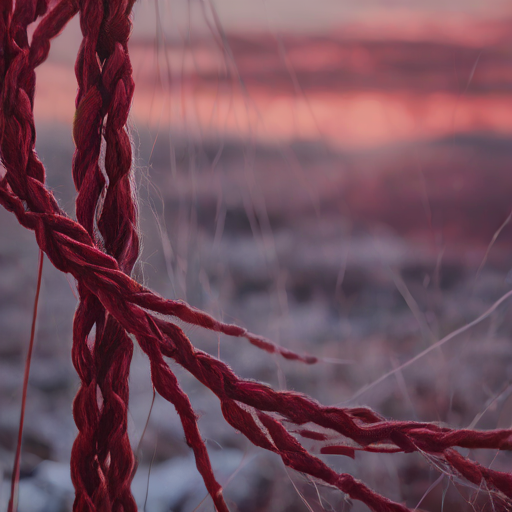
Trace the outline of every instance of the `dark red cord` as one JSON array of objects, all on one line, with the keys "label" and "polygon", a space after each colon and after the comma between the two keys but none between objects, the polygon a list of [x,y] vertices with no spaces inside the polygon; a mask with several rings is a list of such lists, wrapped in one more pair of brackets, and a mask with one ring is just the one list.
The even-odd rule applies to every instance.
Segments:
[{"label": "dark red cord", "polygon": [[29,344],[25,364],[22,393],[20,417],[14,465],[11,481],[11,493],[8,508],[8,512],[15,512],[17,509],[17,495],[20,473],[20,467],[21,451],[26,405],[28,386],[35,336],[39,300],[42,278],[42,273],[44,258],[44,254],[40,249],[39,254],[38,274],[32,320],[31,330]]}]

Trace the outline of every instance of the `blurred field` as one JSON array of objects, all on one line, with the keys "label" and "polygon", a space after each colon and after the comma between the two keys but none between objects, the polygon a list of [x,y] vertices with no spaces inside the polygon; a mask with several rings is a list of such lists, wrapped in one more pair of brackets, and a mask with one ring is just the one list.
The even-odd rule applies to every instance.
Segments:
[{"label": "blurred field", "polygon": [[[512,22],[472,25],[473,40],[462,30],[453,35],[424,30],[416,37],[371,36],[353,28],[345,34],[284,35],[271,38],[266,34],[218,34],[189,41],[162,41],[157,53],[153,41],[134,37],[132,51],[137,88],[133,117],[143,249],[136,277],[166,297],[181,298],[221,319],[238,323],[289,348],[321,356],[328,361],[309,367],[265,355],[242,342],[184,326],[194,345],[226,360],[239,375],[309,394],[325,404],[365,404],[392,418],[442,422],[454,427],[511,428],[512,326],[509,303],[504,303],[484,321],[407,367],[399,368],[436,341],[478,317],[510,289],[512,157]],[[73,284],[46,263],[38,335],[29,392],[20,511],[69,511],[72,490],[64,477],[76,429],[71,416],[71,402],[78,385],[70,360],[72,314],[75,307]],[[279,460],[254,448],[224,423],[214,396],[172,364],[200,416],[200,427],[234,510],[247,512],[307,510],[304,499],[312,510],[367,510],[285,468]],[[5,507],[17,428],[23,361],[28,338],[37,264],[36,242],[4,211],[0,213],[0,463],[5,478],[0,497]],[[142,510],[149,475],[148,512],[212,510],[193,467],[181,427],[172,407],[157,398],[140,451],[141,465],[133,487]],[[490,496],[439,473],[420,456],[362,454],[354,461],[328,455],[324,460],[343,471],[348,471],[388,497],[430,511],[492,510]],[[74,196],[70,170],[73,148],[70,130],[75,90],[72,65],[56,58],[38,71],[38,150],[48,170],[48,183],[71,216]],[[132,368],[130,430],[135,447],[143,431],[152,398],[148,364],[138,350]],[[474,453],[470,455],[495,469],[511,471],[511,454]],[[375,386],[362,390],[393,369],[399,370]]]}]

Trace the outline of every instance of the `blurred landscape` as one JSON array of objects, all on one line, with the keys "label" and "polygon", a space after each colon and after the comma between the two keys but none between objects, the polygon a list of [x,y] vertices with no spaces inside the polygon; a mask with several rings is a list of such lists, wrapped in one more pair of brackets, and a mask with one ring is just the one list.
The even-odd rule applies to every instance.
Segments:
[{"label": "blurred landscape", "polygon": [[[325,404],[368,405],[389,418],[440,422],[457,428],[512,428],[512,315],[507,301],[477,325],[409,365],[409,361],[447,335],[483,314],[512,287],[512,192],[512,20],[501,20],[467,21],[466,25],[421,24],[413,30],[372,29],[354,24],[344,30],[325,33],[223,32],[220,26],[196,37],[133,36],[131,51],[136,87],[132,118],[143,250],[135,277],[165,297],[181,298],[223,320],[237,323],[288,348],[324,358],[318,365],[305,366],[264,354],[243,342],[182,325],[195,346],[225,360],[239,375],[305,393]],[[27,405],[19,512],[71,511],[73,494],[68,472],[70,451],[76,432],[70,408],[79,383],[70,361],[72,316],[76,305],[74,282],[45,263],[36,347]],[[178,367],[170,363],[199,415],[200,427],[232,511],[259,512],[309,510],[360,511],[368,509],[285,468],[278,458],[255,448],[224,422],[215,397]],[[4,482],[0,490],[0,510],[6,510],[19,413],[23,365],[28,341],[37,267],[37,249],[33,234],[22,230],[13,217],[2,209],[0,217],[0,459]],[[212,510],[188,449],[175,410],[157,396],[138,455],[140,463],[133,487],[140,509],[149,512]],[[387,497],[430,512],[491,511],[494,497],[437,470],[419,455],[358,453],[355,460],[323,455],[329,465],[352,474]],[[73,152],[71,126],[76,88],[71,55],[61,50],[39,69],[36,100],[37,150],[47,169],[47,182],[66,211],[73,216],[74,190],[70,171]],[[131,376],[130,434],[136,449],[143,432],[153,397],[147,361],[136,349]],[[512,471],[511,454],[470,452],[471,457],[497,470]],[[318,455],[320,443],[306,446]],[[80,43],[74,33],[70,49]]]}]

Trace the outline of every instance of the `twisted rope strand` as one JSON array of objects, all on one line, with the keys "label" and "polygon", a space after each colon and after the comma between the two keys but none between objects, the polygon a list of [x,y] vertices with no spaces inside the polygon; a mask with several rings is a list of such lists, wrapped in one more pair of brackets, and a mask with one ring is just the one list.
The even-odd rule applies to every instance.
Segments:
[{"label": "twisted rope strand", "polygon": [[[119,454],[119,446],[126,436],[127,385],[121,376],[122,397],[118,400],[121,404],[121,411],[117,411],[115,396],[108,376],[112,369],[112,361],[105,346],[128,345],[124,352],[128,358],[128,364],[123,360],[117,368],[127,374],[132,352],[131,342],[125,339],[126,335],[107,314],[104,307],[83,283],[79,281],[78,288],[80,302],[74,317],[73,342],[73,362],[81,381],[81,386],[75,398],[73,411],[75,422],[79,431],[74,443],[71,458],[71,470],[75,491],[74,511],[81,512],[86,504],[93,511],[102,509],[111,512],[116,495],[109,484],[110,461],[113,469],[117,467],[117,458],[121,457],[128,466],[129,473],[123,478],[129,478],[133,464],[128,441],[128,453],[123,458],[124,450]],[[100,61],[97,54],[105,13],[103,1],[91,0],[79,0],[80,26],[83,37],[75,65],[75,73],[78,84],[73,131],[75,150],[72,166],[72,174],[77,192],[76,201],[76,214],[78,222],[85,228],[95,246],[102,247],[102,242],[95,230],[95,220],[106,181],[99,164],[104,114],[104,102]],[[126,494],[126,485],[121,478],[118,493],[122,497]],[[114,456],[110,457],[109,442],[112,442]],[[136,509],[133,499],[129,511]],[[87,420],[89,416],[95,417],[94,423]],[[94,342],[90,340],[94,328]]]},{"label": "twisted rope strand", "polygon": [[[40,2],[17,2],[10,26],[6,23],[6,33],[11,35],[4,40],[4,51],[5,59],[2,67],[4,72],[2,93],[2,159],[6,168],[18,167],[18,172],[6,174],[4,183],[22,199],[28,200],[27,206],[34,211],[49,211],[54,214],[60,211],[52,196],[32,194],[32,190],[42,188],[45,179],[44,168],[35,153],[35,130],[33,122],[33,99],[35,87],[35,66],[43,61],[48,54],[50,38],[57,34],[74,13],[76,9],[67,2],[62,2],[50,13],[36,30],[31,48],[28,48],[27,27],[28,23],[35,20],[38,14],[44,14],[45,6]],[[88,465],[81,462],[84,476],[83,485],[88,487],[92,495],[101,481],[89,472]],[[94,424],[97,416],[93,408],[83,407],[83,425]],[[7,13],[7,21],[12,8],[12,2],[3,2],[2,11]],[[92,503],[87,502],[80,510],[93,510]],[[87,450],[82,448],[81,452],[87,462]],[[76,415],[80,409],[80,399],[75,406]],[[83,365],[74,364],[79,369],[87,365],[86,357]],[[21,152],[15,148],[16,141],[21,144]],[[80,394],[91,395],[84,388]],[[94,403],[96,399],[95,394],[89,402]],[[76,349],[73,357],[76,361]],[[26,178],[21,179],[23,172]]]},{"label": "twisted rope strand", "polygon": [[[231,423],[231,416],[225,413],[226,403],[233,402],[243,403],[257,411],[266,411],[277,413],[287,421],[296,425],[300,425],[310,422],[335,431],[359,444],[362,450],[379,451],[379,444],[385,444],[383,452],[396,451],[410,452],[417,451],[442,458],[461,475],[473,482],[474,474],[479,475],[479,484],[485,480],[489,487],[512,499],[512,475],[483,468],[476,463],[462,457],[464,464],[453,465],[460,459],[454,459],[452,447],[457,446],[465,448],[484,448],[504,450],[512,450],[512,430],[498,430],[482,432],[465,429],[455,430],[430,423],[388,421],[356,410],[322,406],[306,396],[287,391],[275,391],[270,387],[256,382],[239,379],[224,363],[194,348],[183,332],[176,326],[159,320],[159,327],[166,337],[162,343],[162,352],[185,368],[219,397],[226,420]],[[235,428],[242,431],[249,437],[250,430],[242,430],[239,424]],[[283,459],[286,464],[293,461]],[[257,432],[256,440],[261,438]]]},{"label": "twisted rope strand", "polygon": [[[153,317],[146,311],[127,300],[135,292],[118,290],[119,283],[132,283],[125,275],[115,269],[116,261],[86,244],[88,236],[81,227],[69,220],[61,225],[44,225],[51,217],[24,211],[22,202],[10,195],[10,202],[5,201],[6,192],[0,188],[0,202],[14,211],[22,224],[36,230],[36,236],[46,250],[51,261],[84,281],[111,314],[116,317],[127,331],[136,336],[141,346],[158,345],[163,355],[170,356],[218,395],[223,405],[227,400],[235,400],[261,411],[277,412],[287,419],[298,425],[310,422],[332,429],[366,446],[382,443],[392,444],[402,451],[417,451],[415,443],[434,443],[429,449],[435,455],[442,456],[439,450],[450,445],[475,448],[490,448],[508,450],[512,449],[512,430],[499,430],[483,432],[468,430],[454,430],[427,423],[380,421],[377,416],[367,412],[362,414],[359,407],[355,410],[321,406],[309,398],[292,392],[276,391],[265,385],[240,379],[222,362],[194,348],[181,330],[174,324]],[[507,484],[498,489],[508,497],[512,488],[512,477],[506,474],[502,477]],[[482,475],[492,488],[499,479],[493,471]],[[105,260],[109,267],[99,267],[90,263],[92,255]],[[82,233],[81,241],[74,240],[68,236],[73,229],[76,234]],[[450,455],[445,462],[450,465],[455,459]],[[465,458],[469,468],[475,464]],[[40,231],[44,231],[47,238],[41,238]],[[158,325],[158,333],[154,332],[154,324]],[[133,281],[135,289],[142,287]],[[159,331],[167,335],[162,340]],[[164,300],[157,297],[158,305]],[[422,450],[428,453],[428,445]],[[454,467],[459,472],[463,467]],[[80,248],[84,254],[80,257]]]}]

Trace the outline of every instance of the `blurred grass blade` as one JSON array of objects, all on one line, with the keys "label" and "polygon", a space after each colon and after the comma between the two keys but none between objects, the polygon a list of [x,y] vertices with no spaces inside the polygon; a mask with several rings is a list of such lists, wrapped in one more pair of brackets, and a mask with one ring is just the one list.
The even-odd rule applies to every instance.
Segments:
[{"label": "blurred grass blade", "polygon": [[34,343],[38,306],[41,285],[44,254],[41,249],[39,252],[39,262],[37,282],[33,313],[30,340],[25,365],[23,385],[21,409],[17,444],[11,483],[11,493],[8,508],[8,512],[14,512],[17,510],[18,496],[18,488],[20,473],[20,465],[21,449],[23,430],[26,402],[28,383],[29,378],[31,361]]}]

